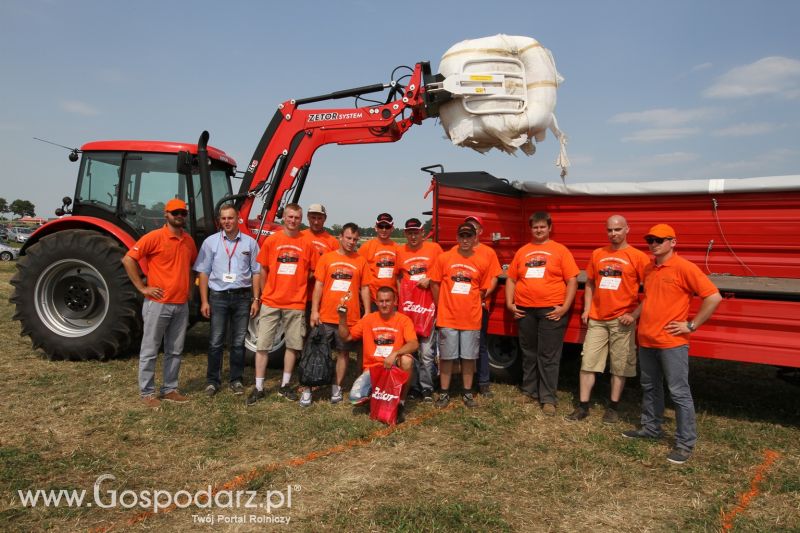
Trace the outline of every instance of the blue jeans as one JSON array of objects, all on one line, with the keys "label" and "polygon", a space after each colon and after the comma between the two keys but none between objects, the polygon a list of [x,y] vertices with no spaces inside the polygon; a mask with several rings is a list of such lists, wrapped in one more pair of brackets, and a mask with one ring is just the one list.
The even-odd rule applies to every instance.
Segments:
[{"label": "blue jeans", "polygon": [[488,309],[484,308],[482,310],[482,320],[480,332],[479,357],[477,374],[478,387],[488,385],[490,381],[490,372],[487,339],[487,332],[490,313]]},{"label": "blue jeans", "polygon": [[688,378],[689,366],[688,344],[676,347],[664,349],[639,347],[639,357],[642,389],[643,393],[641,421],[643,430],[654,436],[662,434],[664,403],[664,395],[663,382],[665,377],[676,414],[676,447],[691,452],[695,445],[697,438],[695,411]]},{"label": "blue jeans", "polygon": [[163,338],[164,348],[163,381],[160,391],[162,395],[177,390],[182,351],[184,346],[185,335],[188,325],[188,304],[164,304],[145,299],[142,310],[143,322],[143,332],[139,360],[139,367],[138,378],[141,397],[155,394],[155,370],[158,351]]},{"label": "blue jeans", "polygon": [[565,313],[558,321],[548,320],[545,316],[552,311],[553,307],[518,307],[526,312],[525,316],[517,321],[520,347],[523,355],[522,366],[523,373],[521,387],[522,391],[533,397],[538,397],[542,404],[557,404],[556,398],[560,363],[563,346],[563,341],[570,313]]},{"label": "blue jeans", "polygon": [[208,352],[207,383],[219,388],[221,384],[221,375],[223,352],[227,331],[230,331],[230,383],[242,382],[244,367],[244,342],[250,317],[251,294],[246,291],[232,293],[209,290],[210,318],[210,339]]}]

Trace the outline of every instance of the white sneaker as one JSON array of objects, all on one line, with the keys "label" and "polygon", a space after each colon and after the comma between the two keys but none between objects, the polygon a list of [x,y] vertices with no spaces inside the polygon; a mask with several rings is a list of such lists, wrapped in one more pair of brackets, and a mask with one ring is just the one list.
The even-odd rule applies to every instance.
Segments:
[{"label": "white sneaker", "polygon": [[302,407],[307,407],[311,405],[312,403],[312,392],[309,390],[305,390],[301,393],[301,397],[299,401],[299,405]]},{"label": "white sneaker", "polygon": [[330,402],[333,404],[337,404],[343,401],[343,394],[341,388],[340,388],[339,392],[331,395]]}]

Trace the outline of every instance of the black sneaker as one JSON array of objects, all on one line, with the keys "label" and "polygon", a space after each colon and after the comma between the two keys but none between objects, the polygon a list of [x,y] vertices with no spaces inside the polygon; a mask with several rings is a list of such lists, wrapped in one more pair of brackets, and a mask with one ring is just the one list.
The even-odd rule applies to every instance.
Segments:
[{"label": "black sneaker", "polygon": [[579,406],[570,414],[564,418],[568,421],[578,421],[586,419],[589,415],[589,410],[583,407]]},{"label": "black sneaker", "polygon": [[248,406],[252,405],[261,400],[265,398],[266,395],[265,390],[258,390],[257,388],[253,388],[251,392],[246,399],[245,403]]},{"label": "black sneaker", "polygon": [[427,389],[422,391],[423,402],[428,403],[432,403],[433,401],[433,391]]},{"label": "black sneaker", "polygon": [[477,403],[475,400],[472,392],[467,392],[462,395],[462,400],[465,406],[465,407],[472,408],[477,407]]},{"label": "black sneaker", "polygon": [[479,385],[479,391],[480,395],[488,399],[489,399],[494,397],[494,393],[492,392],[489,384],[481,384],[483,385]]},{"label": "black sneaker", "polygon": [[438,408],[443,408],[449,405],[450,400],[448,392],[439,392],[439,396],[436,402],[435,401],[435,406]]},{"label": "black sneaker", "polygon": [[284,398],[290,401],[297,401],[299,397],[297,393],[293,389],[289,387],[289,385],[279,387],[278,394]]},{"label": "black sneaker", "polygon": [[396,424],[400,424],[405,422],[406,418],[405,413],[405,405],[403,404],[399,404],[396,419]]},{"label": "black sneaker", "polygon": [[613,424],[617,423],[620,419],[618,412],[614,409],[608,406],[605,411],[604,415],[601,422],[608,424]]},{"label": "black sneaker", "polygon": [[649,439],[654,440],[663,438],[663,433],[661,433],[654,435],[648,432],[642,428],[639,429],[631,430],[622,432],[622,436],[627,438],[634,439]]},{"label": "black sneaker", "polygon": [[692,456],[692,452],[676,447],[667,455],[667,459],[670,463],[677,464],[683,464]]},{"label": "black sneaker", "polygon": [[240,395],[244,394],[245,390],[245,389],[243,385],[240,381],[237,381],[230,384],[230,388],[231,392],[235,395]]},{"label": "black sneaker", "polygon": [[412,400],[415,401],[420,399],[422,395],[420,391],[412,389],[408,392],[407,397],[408,400]]}]

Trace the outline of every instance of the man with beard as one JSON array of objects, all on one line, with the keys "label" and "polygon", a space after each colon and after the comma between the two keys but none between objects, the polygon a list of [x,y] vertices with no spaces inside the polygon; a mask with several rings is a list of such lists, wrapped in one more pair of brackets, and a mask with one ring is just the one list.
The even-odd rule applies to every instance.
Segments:
[{"label": "man with beard", "polygon": [[[158,409],[161,400],[155,395],[155,370],[158,351],[163,340],[164,346],[163,380],[160,392],[160,399],[177,403],[185,403],[189,399],[178,391],[178,383],[181,360],[188,320],[188,301],[194,280],[190,269],[197,255],[197,249],[190,235],[183,230],[188,212],[186,203],[182,199],[174,198],[166,202],[165,211],[166,225],[144,235],[122,259],[122,263],[133,285],[145,298],[143,305],[143,330],[140,351],[138,378],[141,398],[146,406]],[[147,285],[143,282],[139,264],[143,259],[148,265]]]}]

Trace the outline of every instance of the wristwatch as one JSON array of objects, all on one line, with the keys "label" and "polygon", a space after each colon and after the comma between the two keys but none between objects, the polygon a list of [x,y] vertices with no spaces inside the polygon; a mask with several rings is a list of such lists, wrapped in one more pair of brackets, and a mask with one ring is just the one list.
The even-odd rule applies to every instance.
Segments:
[{"label": "wristwatch", "polygon": [[688,321],[687,323],[687,327],[691,333],[695,332],[697,328],[693,321]]}]

